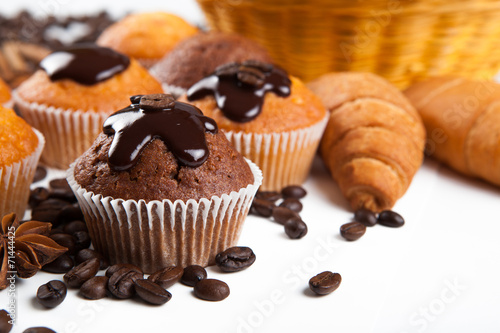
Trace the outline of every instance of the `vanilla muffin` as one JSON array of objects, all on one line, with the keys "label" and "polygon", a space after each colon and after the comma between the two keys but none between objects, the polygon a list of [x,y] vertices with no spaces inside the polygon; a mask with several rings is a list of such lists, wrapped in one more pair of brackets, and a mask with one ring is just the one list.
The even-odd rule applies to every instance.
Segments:
[{"label": "vanilla muffin", "polygon": [[13,98],[22,116],[33,126],[41,131],[46,138],[47,144],[42,156],[42,163],[52,167],[65,169],[90,146],[99,133],[103,122],[114,111],[127,105],[129,96],[141,93],[145,94],[162,92],[161,85],[135,60],[108,48],[99,47],[92,44],[85,44],[70,47],[53,53],[42,60],[40,69],[14,91]]},{"label": "vanilla muffin", "polygon": [[97,44],[103,46],[112,48],[120,52],[136,59],[144,66],[148,68],[153,65],[174,48],[178,42],[198,32],[197,28],[192,26],[181,18],[175,15],[163,12],[152,12],[146,13],[132,14],[105,29],[98,39]]},{"label": "vanilla muffin", "polygon": [[175,101],[171,95],[157,94],[132,96],[130,106],[110,116],[105,122],[103,130],[89,150],[82,155],[68,172],[68,181],[75,193],[83,210],[94,246],[113,263],[127,262],[139,266],[148,274],[170,265],[185,266],[195,264],[204,266],[214,263],[215,255],[236,243],[253,197],[261,181],[261,174],[257,167],[244,159],[218,130],[216,123],[192,105]]}]

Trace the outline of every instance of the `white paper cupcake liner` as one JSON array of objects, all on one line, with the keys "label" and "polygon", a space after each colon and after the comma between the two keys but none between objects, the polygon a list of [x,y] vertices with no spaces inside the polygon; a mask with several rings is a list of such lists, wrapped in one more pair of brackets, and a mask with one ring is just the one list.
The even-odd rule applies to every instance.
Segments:
[{"label": "white paper cupcake liner", "polygon": [[34,152],[20,161],[12,164],[8,166],[0,167],[0,216],[3,216],[12,212],[15,212],[19,219],[23,218],[30,192],[30,188],[39,159],[45,144],[44,136],[40,132],[35,129],[33,129],[38,138],[38,145]]},{"label": "white paper cupcake liner", "polygon": [[184,95],[187,91],[187,89],[178,86],[162,83],[162,88],[164,92],[169,94],[173,95],[176,99]]},{"label": "white paper cupcake liner", "polygon": [[11,109],[13,109],[14,105],[14,102],[12,98],[11,99],[4,103],[3,102],[3,107]]},{"label": "white paper cupcake liner", "polygon": [[61,169],[67,169],[71,163],[88,149],[102,130],[102,125],[107,118],[112,113],[77,110],[68,110],[36,103],[29,103],[21,99],[14,90],[13,96],[16,104],[23,118],[32,126],[40,130],[45,137],[46,141],[46,145],[41,158],[42,163],[50,167]]},{"label": "white paper cupcake liner", "polygon": [[287,185],[302,184],[306,179],[309,173],[311,165],[321,138],[327,123],[328,115],[320,121],[304,129],[278,133],[260,134],[229,131],[225,132],[226,137],[241,154],[255,163],[261,168],[263,175],[263,182],[261,186],[261,190],[272,191],[278,191]]},{"label": "white paper cupcake liner", "polygon": [[174,265],[184,267],[194,264],[205,266],[213,264],[216,254],[232,246],[236,245],[254,196],[262,181],[262,173],[256,165],[247,160],[254,177],[254,183],[236,192],[201,199],[197,201],[191,199],[186,202],[179,200],[173,202],[169,200],[140,201],[116,199],[86,191],[74,179],[74,164],[67,170],[67,179],[75,194],[82,209],[94,248],[105,256],[111,264],[122,263],[131,263],[141,268],[146,273],[152,273],[167,266]]}]

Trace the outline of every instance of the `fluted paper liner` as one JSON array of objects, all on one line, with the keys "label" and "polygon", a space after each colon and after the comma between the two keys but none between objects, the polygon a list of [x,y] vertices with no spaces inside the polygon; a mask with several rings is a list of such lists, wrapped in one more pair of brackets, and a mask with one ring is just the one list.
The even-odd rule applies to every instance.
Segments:
[{"label": "fluted paper liner", "polygon": [[170,265],[185,267],[192,264],[204,266],[214,264],[215,254],[236,245],[254,196],[262,180],[262,173],[255,164],[247,160],[254,177],[254,183],[236,192],[201,199],[197,201],[191,199],[186,202],[179,200],[173,202],[169,200],[140,201],[116,199],[89,192],[77,184],[74,178],[74,164],[67,170],[67,179],[75,194],[82,209],[94,248],[108,259],[111,264],[122,263],[130,263],[138,266],[146,273],[151,273]]},{"label": "fluted paper liner", "polygon": [[242,155],[255,163],[261,168],[263,175],[263,182],[261,186],[261,190],[274,191],[279,191],[287,185],[302,184],[308,176],[312,162],[327,122],[329,114],[324,119],[306,128],[297,130],[277,133],[258,134],[229,131],[224,132],[227,138]]},{"label": "fluted paper liner", "polygon": [[34,174],[41,154],[44,147],[45,141],[43,135],[35,129],[33,129],[38,138],[38,145],[34,152],[20,161],[4,167],[0,167],[0,216],[3,216],[12,212],[15,212],[19,219],[23,218],[30,192],[30,186],[33,180]]},{"label": "fluted paper liner", "polygon": [[21,99],[14,90],[13,96],[16,104],[23,118],[32,126],[38,129],[45,137],[46,141],[46,145],[41,158],[42,163],[50,167],[61,169],[67,169],[71,163],[88,149],[102,130],[103,123],[112,112],[101,112],[77,110],[71,110],[35,103],[29,103]]}]

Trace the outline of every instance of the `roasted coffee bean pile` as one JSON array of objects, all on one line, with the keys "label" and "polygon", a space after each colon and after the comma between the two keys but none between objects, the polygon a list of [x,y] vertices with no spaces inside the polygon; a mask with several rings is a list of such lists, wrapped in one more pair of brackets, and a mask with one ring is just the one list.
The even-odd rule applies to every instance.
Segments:
[{"label": "roasted coffee bean pile", "polygon": [[284,230],[288,237],[292,239],[299,239],[305,236],[308,230],[307,226],[300,216],[299,214],[302,210],[303,206],[300,200],[305,197],[307,193],[305,189],[297,185],[291,185],[284,188],[279,192],[273,191],[259,191],[256,195],[251,207],[250,212],[251,214],[269,218],[284,226]]},{"label": "roasted coffee bean pile", "polygon": [[353,221],[342,225],[340,228],[340,233],[342,237],[349,241],[354,241],[359,239],[365,234],[367,227],[371,227],[377,224],[395,228],[403,226],[405,222],[401,215],[391,210],[385,210],[377,214],[369,210],[361,208],[355,211]]}]

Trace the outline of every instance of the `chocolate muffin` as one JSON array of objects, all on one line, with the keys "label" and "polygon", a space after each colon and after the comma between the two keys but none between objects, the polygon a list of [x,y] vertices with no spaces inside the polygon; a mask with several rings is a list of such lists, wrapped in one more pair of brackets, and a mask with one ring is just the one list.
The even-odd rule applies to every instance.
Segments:
[{"label": "chocolate muffin", "polygon": [[164,86],[164,90],[180,95],[192,85],[213,72],[220,65],[231,62],[242,62],[249,59],[267,62],[271,62],[272,59],[264,48],[255,42],[240,35],[220,32],[208,32],[195,35],[179,43],[173,50],[154,66],[152,67],[151,72]]}]

